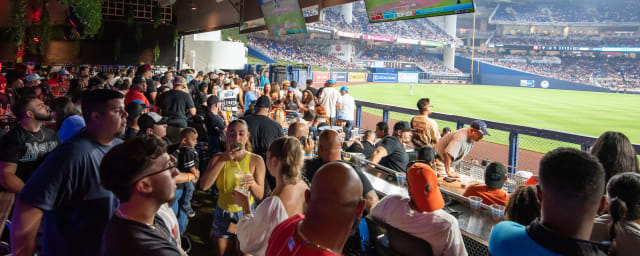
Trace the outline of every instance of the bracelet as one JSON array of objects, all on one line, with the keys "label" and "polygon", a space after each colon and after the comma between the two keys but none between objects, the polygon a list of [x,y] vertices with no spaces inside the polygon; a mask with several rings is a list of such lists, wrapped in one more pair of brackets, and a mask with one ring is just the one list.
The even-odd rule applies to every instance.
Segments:
[{"label": "bracelet", "polygon": [[304,157],[306,159],[312,159],[313,158],[313,154],[305,154]]}]

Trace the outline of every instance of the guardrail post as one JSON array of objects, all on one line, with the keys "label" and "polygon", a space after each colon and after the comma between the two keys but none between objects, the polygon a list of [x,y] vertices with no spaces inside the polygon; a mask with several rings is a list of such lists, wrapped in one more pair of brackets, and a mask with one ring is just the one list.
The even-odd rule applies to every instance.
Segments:
[{"label": "guardrail post", "polygon": [[387,123],[389,123],[389,109],[383,109],[383,121]]},{"label": "guardrail post", "polygon": [[360,128],[361,127],[362,111],[362,105],[356,105],[356,115],[355,126]]},{"label": "guardrail post", "polygon": [[515,173],[517,168],[518,162],[519,137],[519,134],[515,132],[510,132],[509,135],[509,145],[508,166],[508,171],[511,173]]},{"label": "guardrail post", "polygon": [[459,121],[457,123],[457,129],[456,127],[457,130],[460,129],[464,128],[464,123]]}]

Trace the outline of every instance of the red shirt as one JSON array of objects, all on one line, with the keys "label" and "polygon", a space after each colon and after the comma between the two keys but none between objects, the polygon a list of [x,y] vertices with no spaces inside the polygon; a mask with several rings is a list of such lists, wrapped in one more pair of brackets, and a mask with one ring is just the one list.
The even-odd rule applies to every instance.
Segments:
[{"label": "red shirt", "polygon": [[126,105],[134,100],[141,100],[144,104],[146,106],[151,106],[151,105],[144,94],[137,90],[133,89],[129,90],[125,97],[124,104]]},{"label": "red shirt", "polygon": [[297,224],[305,218],[303,214],[298,214],[284,221],[275,228],[271,235],[266,252],[266,256],[294,255],[327,256],[338,256],[341,254],[337,254],[324,250],[310,248],[304,245],[305,242],[301,240],[295,235]]},{"label": "red shirt", "polygon": [[493,190],[489,190],[485,184],[475,184],[477,185],[472,185],[467,188],[464,193],[463,196],[467,197],[472,196],[477,196],[483,198],[483,204],[490,206],[493,204],[496,204],[504,206],[507,204],[509,197],[505,191],[501,189]]}]

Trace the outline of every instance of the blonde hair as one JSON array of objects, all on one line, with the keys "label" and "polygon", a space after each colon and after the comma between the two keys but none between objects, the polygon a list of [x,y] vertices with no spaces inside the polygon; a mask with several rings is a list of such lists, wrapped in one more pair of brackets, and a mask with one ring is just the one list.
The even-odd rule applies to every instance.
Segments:
[{"label": "blonde hair", "polygon": [[275,121],[279,123],[280,124],[285,123],[285,111],[280,108],[276,108],[278,109],[275,109],[273,117]]},{"label": "blonde hair", "polygon": [[290,136],[284,136],[273,141],[269,147],[268,151],[271,157],[275,157],[281,161],[282,167],[280,174],[285,185],[290,185],[297,184],[301,179],[301,170],[304,164],[303,154],[304,155],[302,146],[297,138]]}]

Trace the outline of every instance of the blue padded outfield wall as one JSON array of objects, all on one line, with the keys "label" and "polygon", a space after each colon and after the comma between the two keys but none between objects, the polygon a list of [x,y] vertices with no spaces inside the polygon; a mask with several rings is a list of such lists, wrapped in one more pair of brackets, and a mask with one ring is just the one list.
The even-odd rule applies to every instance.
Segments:
[{"label": "blue padded outfield wall", "polygon": [[[541,88],[571,90],[606,92],[611,92],[609,89],[571,82],[561,80],[532,74],[476,61],[474,62],[473,84],[492,85]],[[455,67],[465,73],[470,73],[471,69],[471,60],[468,58],[457,56],[455,58]]]},{"label": "blue padded outfield wall", "polygon": [[252,47],[248,45],[247,44],[248,55],[253,56],[269,64],[278,63]]}]

